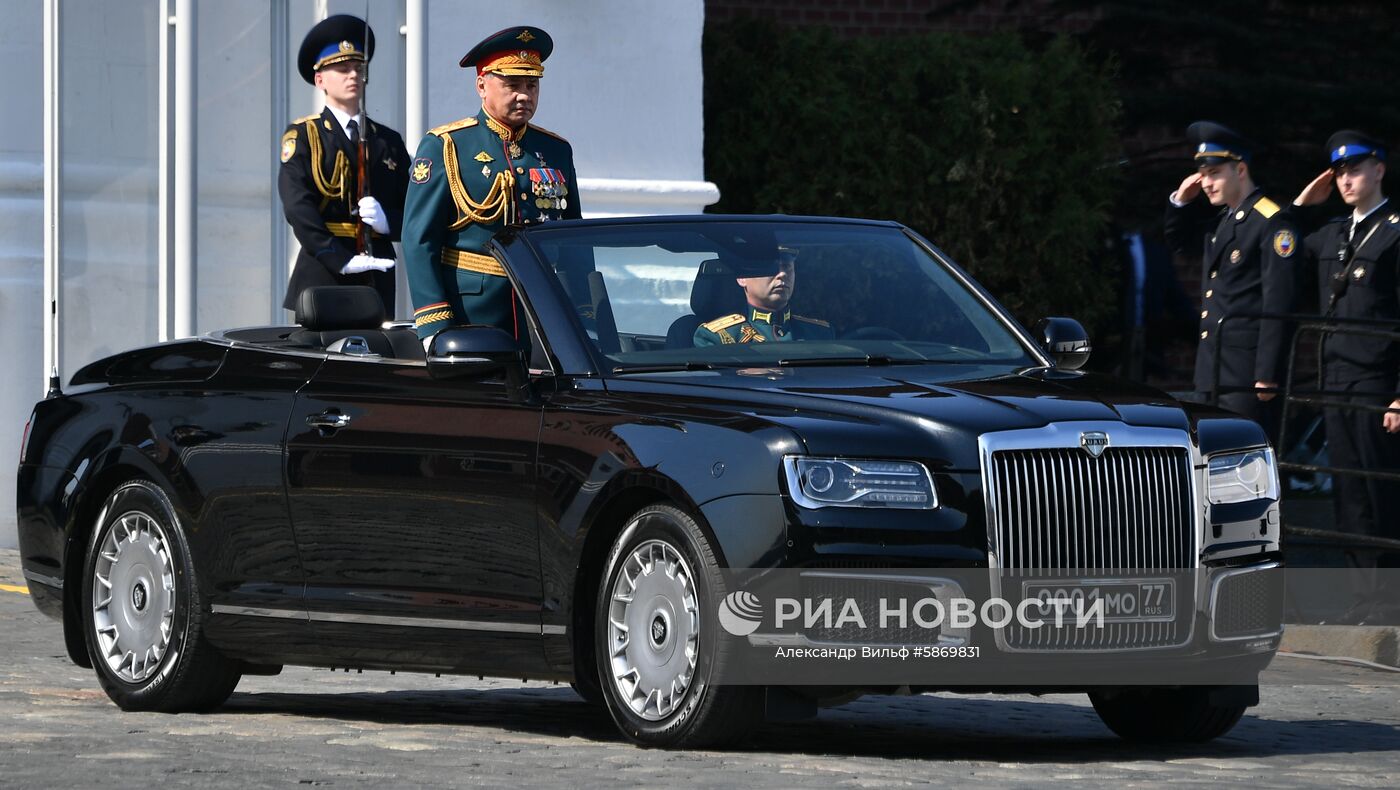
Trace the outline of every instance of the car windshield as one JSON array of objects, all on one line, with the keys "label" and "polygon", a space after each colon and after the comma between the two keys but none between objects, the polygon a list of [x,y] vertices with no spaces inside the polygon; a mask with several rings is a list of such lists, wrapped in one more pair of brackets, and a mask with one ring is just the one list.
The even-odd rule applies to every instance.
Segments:
[{"label": "car windshield", "polygon": [[530,238],[556,272],[591,339],[616,370],[801,365],[941,363],[998,364],[1021,367],[1039,364],[1011,330],[941,262],[899,228],[848,223],[692,221],[536,229]]}]

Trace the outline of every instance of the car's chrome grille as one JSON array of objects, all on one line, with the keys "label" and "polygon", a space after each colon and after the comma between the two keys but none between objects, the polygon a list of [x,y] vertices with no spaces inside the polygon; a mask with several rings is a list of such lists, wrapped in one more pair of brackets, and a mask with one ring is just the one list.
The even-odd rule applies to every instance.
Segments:
[{"label": "car's chrome grille", "polygon": [[1033,630],[1012,624],[1002,631],[1007,648],[1035,650],[1108,650],[1161,647],[1179,644],[1189,637],[1194,595],[1189,573],[1194,566],[1193,512],[1189,457],[1184,447],[1113,447],[1106,448],[1097,459],[1081,448],[1020,449],[995,451],[991,456],[989,525],[1003,596],[1018,601],[1023,578],[1176,577],[1176,619],[1164,622],[1110,622],[1092,630],[1048,625]]}]

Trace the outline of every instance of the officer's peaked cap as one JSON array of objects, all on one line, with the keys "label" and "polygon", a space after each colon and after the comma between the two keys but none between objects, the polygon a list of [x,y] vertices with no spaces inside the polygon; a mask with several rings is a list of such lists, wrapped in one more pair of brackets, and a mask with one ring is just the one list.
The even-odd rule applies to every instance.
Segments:
[{"label": "officer's peaked cap", "polygon": [[1384,143],[1362,132],[1354,130],[1343,130],[1335,133],[1328,139],[1327,149],[1330,165],[1336,166],[1373,156],[1382,161],[1386,160],[1387,148]]},{"label": "officer's peaked cap", "polygon": [[1250,162],[1257,147],[1252,141],[1235,131],[1221,124],[1209,121],[1197,121],[1189,126],[1186,134],[1193,147],[1193,158],[1198,165],[1209,165],[1235,161]]},{"label": "officer's peaked cap", "polygon": [[459,64],[462,68],[475,67],[479,74],[494,73],[506,76],[524,76],[541,77],[543,73],[543,62],[552,54],[553,42],[549,34],[535,26],[516,26],[499,31],[485,38],[462,57]]},{"label": "officer's peaked cap", "polygon": [[373,32],[363,19],[350,15],[341,14],[330,16],[315,25],[305,36],[298,52],[297,65],[299,73],[307,83],[314,84],[314,74],[324,66],[346,61],[368,62],[373,56],[375,49],[375,40]]}]

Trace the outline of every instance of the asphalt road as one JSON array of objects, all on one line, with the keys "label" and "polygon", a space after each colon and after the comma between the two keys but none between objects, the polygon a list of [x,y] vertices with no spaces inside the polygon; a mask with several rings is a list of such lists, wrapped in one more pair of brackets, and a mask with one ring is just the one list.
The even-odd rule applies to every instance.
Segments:
[{"label": "asphalt road", "polygon": [[639,749],[621,740],[605,713],[586,705],[566,686],[469,678],[288,668],[280,677],[246,677],[227,705],[211,715],[122,714],[101,692],[92,673],[67,662],[58,624],[39,614],[20,588],[14,551],[0,552],[0,787],[394,787],[505,786],[598,787],[634,786],[763,787],[953,785],[1114,787],[1172,782],[1266,786],[1400,787],[1400,678],[1394,673],[1281,656],[1267,674],[1262,700],[1228,736],[1206,745],[1171,749],[1133,747],[1117,739],[1101,724],[1082,695],[869,697],[822,713],[814,722],[764,726],[744,749],[681,753]]}]

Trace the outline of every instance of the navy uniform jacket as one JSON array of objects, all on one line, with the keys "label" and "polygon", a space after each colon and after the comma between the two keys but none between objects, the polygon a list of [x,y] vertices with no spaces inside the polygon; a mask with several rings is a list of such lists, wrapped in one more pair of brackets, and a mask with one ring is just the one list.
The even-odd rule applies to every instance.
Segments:
[{"label": "navy uniform jacket", "polygon": [[[1307,237],[1304,248],[1307,260],[1317,266],[1321,312],[1345,319],[1393,320],[1400,326],[1400,212],[1388,203],[1374,211],[1359,224],[1351,239],[1352,253],[1345,265],[1339,255],[1347,241],[1352,219],[1349,215],[1331,221]],[[1400,395],[1400,342],[1384,338],[1340,333],[1328,336],[1323,347],[1329,375],[1341,374],[1345,378],[1383,376]],[[1339,293],[1334,304],[1331,298],[1334,292]]]},{"label": "navy uniform jacket", "polygon": [[1296,263],[1302,239],[1291,216],[1256,189],[1233,211],[1225,207],[1217,211],[1201,198],[1182,207],[1168,206],[1165,228],[1168,243],[1178,254],[1193,255],[1202,250],[1202,305],[1194,380],[1198,392],[1215,392],[1214,367],[1218,341],[1221,360],[1218,384],[1229,387],[1252,387],[1257,380],[1281,383],[1286,371],[1291,328],[1284,322],[1234,318],[1221,330],[1219,322],[1226,315],[1293,312],[1298,280]]},{"label": "navy uniform jacket", "polygon": [[[358,208],[357,155],[329,107],[320,114],[300,118],[289,125],[281,140],[278,189],[286,218],[301,247],[289,284],[283,307],[294,311],[299,294],[307,287],[333,285],[367,285],[376,288],[384,301],[387,315],[394,315],[394,271],[341,275],[340,270],[356,252],[355,234],[362,223],[350,212]],[[393,259],[395,255],[391,242],[400,238],[410,159],[399,133],[371,119],[364,120],[368,126],[370,193],[380,202],[389,224],[389,237],[372,236],[371,246],[374,257]]]},{"label": "navy uniform jacket", "polygon": [[485,253],[485,244],[506,225],[581,218],[571,145],[559,136],[529,124],[517,132],[495,121],[483,109],[478,115],[431,129],[419,145],[411,168],[403,236],[403,246],[418,336],[424,339],[451,325],[492,324],[521,336],[509,282],[500,263]]},{"label": "navy uniform jacket", "polygon": [[789,308],[780,312],[749,307],[747,314],[736,313],[704,323],[695,332],[693,344],[698,347],[715,345],[766,342],[788,342],[796,340],[829,340],[834,338],[834,333],[827,321],[794,315]]}]

